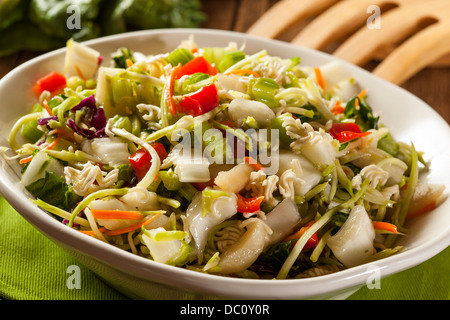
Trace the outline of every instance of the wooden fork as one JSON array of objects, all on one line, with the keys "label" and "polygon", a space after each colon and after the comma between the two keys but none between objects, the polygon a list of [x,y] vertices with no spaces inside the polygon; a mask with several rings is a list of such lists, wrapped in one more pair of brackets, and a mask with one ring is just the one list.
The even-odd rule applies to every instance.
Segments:
[{"label": "wooden fork", "polygon": [[[373,71],[373,73],[393,83],[401,84],[426,67],[431,65],[450,66],[450,0],[289,0],[281,0],[270,9],[253,25],[248,29],[247,33],[270,38],[277,38],[295,25],[301,23],[307,24],[290,42],[294,44],[321,50],[333,42],[340,42],[338,48],[330,53],[340,58],[361,66],[372,60],[383,59]],[[375,12],[370,12],[371,6],[376,6],[381,12],[379,19],[379,30],[368,24],[369,19]]]}]

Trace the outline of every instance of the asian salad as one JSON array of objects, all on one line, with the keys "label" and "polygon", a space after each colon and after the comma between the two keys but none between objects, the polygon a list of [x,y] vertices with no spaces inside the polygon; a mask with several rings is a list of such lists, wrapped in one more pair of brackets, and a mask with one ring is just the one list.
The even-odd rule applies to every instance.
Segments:
[{"label": "asian salad", "polygon": [[38,79],[33,88],[36,99],[29,113],[20,118],[11,129],[8,146],[1,147],[3,156],[21,165],[21,183],[32,196],[30,200],[71,228],[122,249],[157,262],[206,273],[233,277],[269,279],[289,279],[323,275],[392,255],[402,250],[397,240],[407,234],[405,220],[424,214],[439,205],[444,197],[444,186],[424,183],[419,178],[419,172],[429,166],[413,144],[397,141],[388,128],[384,127],[368,103],[370,91],[361,87],[342,63],[333,62],[320,66],[303,66],[300,56],[287,59],[271,55],[265,50],[249,54],[234,42],[222,47],[198,47],[193,39],[188,39],[169,52],[148,55],[126,47],[119,48],[106,59],[95,50],[72,40],[68,40],[64,66]]}]

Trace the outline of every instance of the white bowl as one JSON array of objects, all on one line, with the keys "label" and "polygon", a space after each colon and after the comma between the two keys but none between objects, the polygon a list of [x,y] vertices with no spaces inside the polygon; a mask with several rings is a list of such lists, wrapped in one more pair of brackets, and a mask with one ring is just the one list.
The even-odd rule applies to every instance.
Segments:
[{"label": "white bowl", "polygon": [[[284,299],[328,298],[345,297],[377,276],[384,277],[418,265],[447,248],[450,243],[450,202],[446,201],[438,208],[412,222],[409,226],[411,233],[404,241],[406,251],[379,261],[362,265],[332,274],[314,278],[291,280],[254,280],[230,278],[205,274],[157,263],[122,250],[68,228],[30,202],[13,169],[0,156],[0,191],[11,205],[27,220],[45,235],[58,244],[111,285],[132,298],[155,299],[203,299],[207,298]],[[406,142],[413,141],[417,149],[425,152],[425,158],[431,161],[430,171],[423,179],[431,183],[442,183],[450,191],[450,127],[430,106],[404,90],[374,76],[365,70],[341,61],[352,71],[356,79],[365,88],[369,88],[369,103],[397,139]],[[106,58],[119,47],[124,46],[149,54],[171,51],[182,41],[192,35],[199,46],[226,46],[231,40],[240,45],[245,44],[245,51],[250,54],[266,48],[270,55],[288,58],[300,55],[303,65],[317,66],[335,59],[329,55],[278,41],[259,38],[240,33],[203,29],[170,29],[144,31],[122,34],[89,41],[85,43],[98,51]],[[0,145],[7,146],[7,136],[15,120],[31,108],[33,99],[32,86],[36,79],[51,71],[57,70],[62,71],[65,49],[61,49],[43,55],[24,63],[0,80],[0,100],[2,115],[0,119]]]}]

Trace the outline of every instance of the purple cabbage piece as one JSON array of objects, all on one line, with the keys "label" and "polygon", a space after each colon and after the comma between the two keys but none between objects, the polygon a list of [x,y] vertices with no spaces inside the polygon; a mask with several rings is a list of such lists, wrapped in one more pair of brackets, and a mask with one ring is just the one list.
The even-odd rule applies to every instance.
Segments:
[{"label": "purple cabbage piece", "polygon": [[67,123],[67,126],[73,130],[75,132],[88,139],[98,138],[107,136],[106,135],[105,130],[105,128],[100,129],[96,131],[84,128],[80,128],[75,122],[73,119],[69,119]]},{"label": "purple cabbage piece", "polygon": [[75,106],[70,110],[75,111],[76,111],[80,110],[85,107],[95,110],[97,109],[96,104],[95,96],[94,94],[82,100],[79,104]]},{"label": "purple cabbage piece", "polygon": [[37,119],[37,123],[42,126],[47,125],[49,121],[53,120],[57,121],[58,119],[58,117],[56,116],[49,116],[51,117],[41,118]]},{"label": "purple cabbage piece", "polygon": [[106,127],[107,121],[103,108],[98,108],[94,113],[92,116],[90,123],[92,127],[96,128],[98,130],[103,129]]},{"label": "purple cabbage piece", "polygon": [[77,125],[73,119],[69,119],[66,125],[76,132],[84,137],[89,139],[106,136],[105,129],[107,121],[103,108],[97,108],[96,104],[95,95],[91,95],[81,101],[78,105],[74,106],[71,110],[73,112],[83,109],[83,108],[87,108],[87,115],[85,119],[88,123],[90,127],[97,129],[94,131],[89,129],[81,128]]}]

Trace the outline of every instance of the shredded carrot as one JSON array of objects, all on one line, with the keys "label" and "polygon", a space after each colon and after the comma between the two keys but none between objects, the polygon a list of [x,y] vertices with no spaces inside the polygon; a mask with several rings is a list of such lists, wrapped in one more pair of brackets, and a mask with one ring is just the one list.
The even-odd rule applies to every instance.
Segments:
[{"label": "shredded carrot", "polygon": [[56,128],[52,130],[47,134],[52,135],[56,135],[60,136],[69,134],[67,132],[67,131],[62,128]]},{"label": "shredded carrot", "polygon": [[177,116],[176,104],[174,99],[173,96],[174,92],[175,80],[180,72],[182,66],[180,62],[179,64],[170,71],[170,73],[167,78],[166,83],[166,89],[164,94],[167,101],[167,104],[169,112],[175,117]]},{"label": "shredded carrot", "polygon": [[320,68],[314,68],[314,70],[317,82],[320,87],[324,90],[325,90],[325,81],[324,79],[321,71]]},{"label": "shredded carrot", "polygon": [[80,69],[77,65],[74,65],[76,71],[79,77],[84,81],[86,81],[87,80]]},{"label": "shredded carrot", "polygon": [[373,223],[374,229],[382,230],[387,231],[391,233],[397,234],[398,233],[397,228],[395,225],[387,222],[376,221],[374,222]]},{"label": "shredded carrot", "polygon": [[331,110],[334,115],[341,114],[345,112],[345,108],[341,105],[339,100],[338,100]]},{"label": "shredded carrot", "polygon": [[249,69],[237,69],[239,70],[234,70],[227,73],[225,74],[228,75],[233,74],[237,75],[241,75],[248,74],[252,75],[256,77],[260,77],[260,75],[254,71]]},{"label": "shredded carrot", "polygon": [[248,164],[253,167],[253,169],[257,171],[262,170],[264,171],[266,169],[256,160],[251,157],[246,156],[245,158],[244,156],[244,162]]},{"label": "shredded carrot", "polygon": [[[92,236],[96,235],[95,234],[93,230],[77,230],[84,234]],[[101,233],[104,233],[107,229],[104,227],[102,227],[97,230]]]},{"label": "shredded carrot", "polygon": [[[112,236],[118,235],[130,232],[140,228],[146,225],[158,217],[162,212],[163,211],[159,211],[159,212],[150,218],[146,220],[132,225],[128,227],[123,228],[114,230],[109,230],[104,227],[98,228],[99,232],[104,233],[107,235]],[[95,235],[94,231],[90,230],[77,230],[84,234],[92,236]],[[92,208],[91,211],[92,213]]]},{"label": "shredded carrot", "polygon": [[137,223],[132,225],[128,227],[123,228],[114,230],[106,230],[105,233],[106,234],[110,236],[118,235],[130,232],[131,231],[141,228],[141,227],[146,225],[155,219],[160,215],[162,211],[160,211],[152,217],[142,222]]},{"label": "shredded carrot", "polygon": [[358,95],[358,99],[361,100],[363,99],[366,94],[368,90],[369,89],[365,89],[361,91]]},{"label": "shredded carrot", "polygon": [[63,138],[67,140],[74,141],[73,132],[71,134],[64,129],[62,128],[56,128],[52,130],[47,134],[52,135],[56,135],[59,137]]},{"label": "shredded carrot", "polygon": [[33,157],[32,155],[29,156],[20,160],[19,162],[20,164],[24,164],[27,163],[31,161]]},{"label": "shredded carrot", "polygon": [[310,226],[314,224],[315,221],[313,220],[312,220],[306,224],[306,225],[302,227],[292,234],[286,237],[283,241],[284,242],[295,239],[299,239],[303,234]]},{"label": "shredded carrot", "polygon": [[128,68],[132,66],[133,66],[134,63],[133,62],[131,59],[126,59],[126,64]]},{"label": "shredded carrot", "polygon": [[44,150],[50,150],[54,148],[56,146],[60,139],[60,137],[57,137],[57,138],[45,147]]},{"label": "shredded carrot", "polygon": [[50,116],[53,116],[52,110],[50,108],[46,99],[45,101],[44,99],[43,104],[43,105],[46,110]]},{"label": "shredded carrot", "polygon": [[108,210],[92,209],[90,210],[94,218],[99,219],[123,219],[138,220],[142,220],[144,216],[138,211],[132,211],[112,210]]}]

